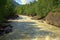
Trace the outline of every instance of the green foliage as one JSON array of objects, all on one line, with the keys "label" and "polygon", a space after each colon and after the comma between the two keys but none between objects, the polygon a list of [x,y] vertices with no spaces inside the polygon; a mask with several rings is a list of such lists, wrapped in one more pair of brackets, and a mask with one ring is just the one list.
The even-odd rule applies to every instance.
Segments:
[{"label": "green foliage", "polygon": [[0,22],[2,22],[6,20],[3,18],[7,17],[12,16],[15,14],[15,10],[13,4],[10,2],[13,0],[0,0]]},{"label": "green foliage", "polygon": [[10,17],[15,15],[16,13],[19,14],[27,15],[32,16],[38,16],[39,18],[44,17],[51,11],[57,9],[55,8],[60,8],[60,0],[38,0],[36,3],[36,1],[32,3],[24,5],[16,6],[15,7],[12,3],[11,4],[12,0],[0,0],[0,22],[4,22],[3,21],[5,17]]},{"label": "green foliage", "polygon": [[39,0],[36,2],[35,0],[35,2],[30,4],[24,5],[17,7],[17,11],[19,12],[16,13],[21,14],[22,14],[34,16],[34,15],[40,17],[44,17],[51,11],[58,7],[60,7],[59,4],[60,6],[60,0]]}]

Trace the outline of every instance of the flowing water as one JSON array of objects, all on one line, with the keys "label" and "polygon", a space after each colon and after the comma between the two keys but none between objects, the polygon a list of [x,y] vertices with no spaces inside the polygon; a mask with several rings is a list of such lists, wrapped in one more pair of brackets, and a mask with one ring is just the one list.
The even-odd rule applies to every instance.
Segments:
[{"label": "flowing water", "polygon": [[58,28],[54,26],[47,24],[46,23],[41,21],[42,20],[32,20],[31,17],[25,16],[20,15],[17,19],[11,20],[7,20],[9,21],[13,21],[10,23],[13,27],[13,31],[8,34],[6,34],[0,37],[0,40],[60,40],[60,28]]}]

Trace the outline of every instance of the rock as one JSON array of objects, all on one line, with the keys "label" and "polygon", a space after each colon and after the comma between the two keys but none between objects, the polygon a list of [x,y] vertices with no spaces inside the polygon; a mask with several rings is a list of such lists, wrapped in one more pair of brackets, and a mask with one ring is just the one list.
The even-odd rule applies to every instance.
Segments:
[{"label": "rock", "polygon": [[12,31],[12,27],[8,26],[9,27],[5,28],[5,33],[13,32]]},{"label": "rock", "polygon": [[32,18],[31,19],[35,20],[39,20],[40,18],[36,16],[35,16]]},{"label": "rock", "polygon": [[48,13],[48,15],[46,17],[46,22],[53,25],[58,26],[60,27],[60,11],[55,11]]},{"label": "rock", "polygon": [[17,15],[12,16],[10,19],[15,19],[20,16]]},{"label": "rock", "polygon": [[14,16],[10,16],[3,18],[7,20],[11,19],[15,19],[20,16],[17,15],[12,15]]},{"label": "rock", "polygon": [[37,20],[39,18],[36,16],[30,19],[34,20]]},{"label": "rock", "polygon": [[11,32],[12,30],[12,26],[8,24],[4,23],[3,23],[1,24],[0,25],[0,34],[7,33]]},{"label": "rock", "polygon": [[31,19],[35,20],[39,20],[43,19],[44,21],[45,17],[39,17],[35,16],[32,18]]}]

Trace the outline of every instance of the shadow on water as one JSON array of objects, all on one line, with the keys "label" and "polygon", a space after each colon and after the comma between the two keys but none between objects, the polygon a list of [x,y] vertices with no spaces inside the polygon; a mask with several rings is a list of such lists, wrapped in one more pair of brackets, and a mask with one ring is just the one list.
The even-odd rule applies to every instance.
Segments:
[{"label": "shadow on water", "polygon": [[26,39],[32,39],[38,37],[44,37],[48,35],[53,35],[54,33],[47,30],[39,30],[43,28],[37,27],[35,26],[37,25],[32,25],[37,23],[32,22],[12,22],[11,25],[15,27],[13,27],[13,32],[10,33],[6,35],[2,38],[0,40],[16,40],[28,38]]}]

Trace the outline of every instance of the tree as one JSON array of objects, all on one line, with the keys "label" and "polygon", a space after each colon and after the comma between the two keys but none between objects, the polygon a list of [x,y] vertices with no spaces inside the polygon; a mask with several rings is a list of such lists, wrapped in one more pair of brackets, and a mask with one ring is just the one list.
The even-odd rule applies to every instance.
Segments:
[{"label": "tree", "polygon": [[12,2],[11,4],[12,0],[0,0],[0,22],[1,22],[5,21],[5,17],[7,17],[15,15],[15,6],[13,6]]}]

